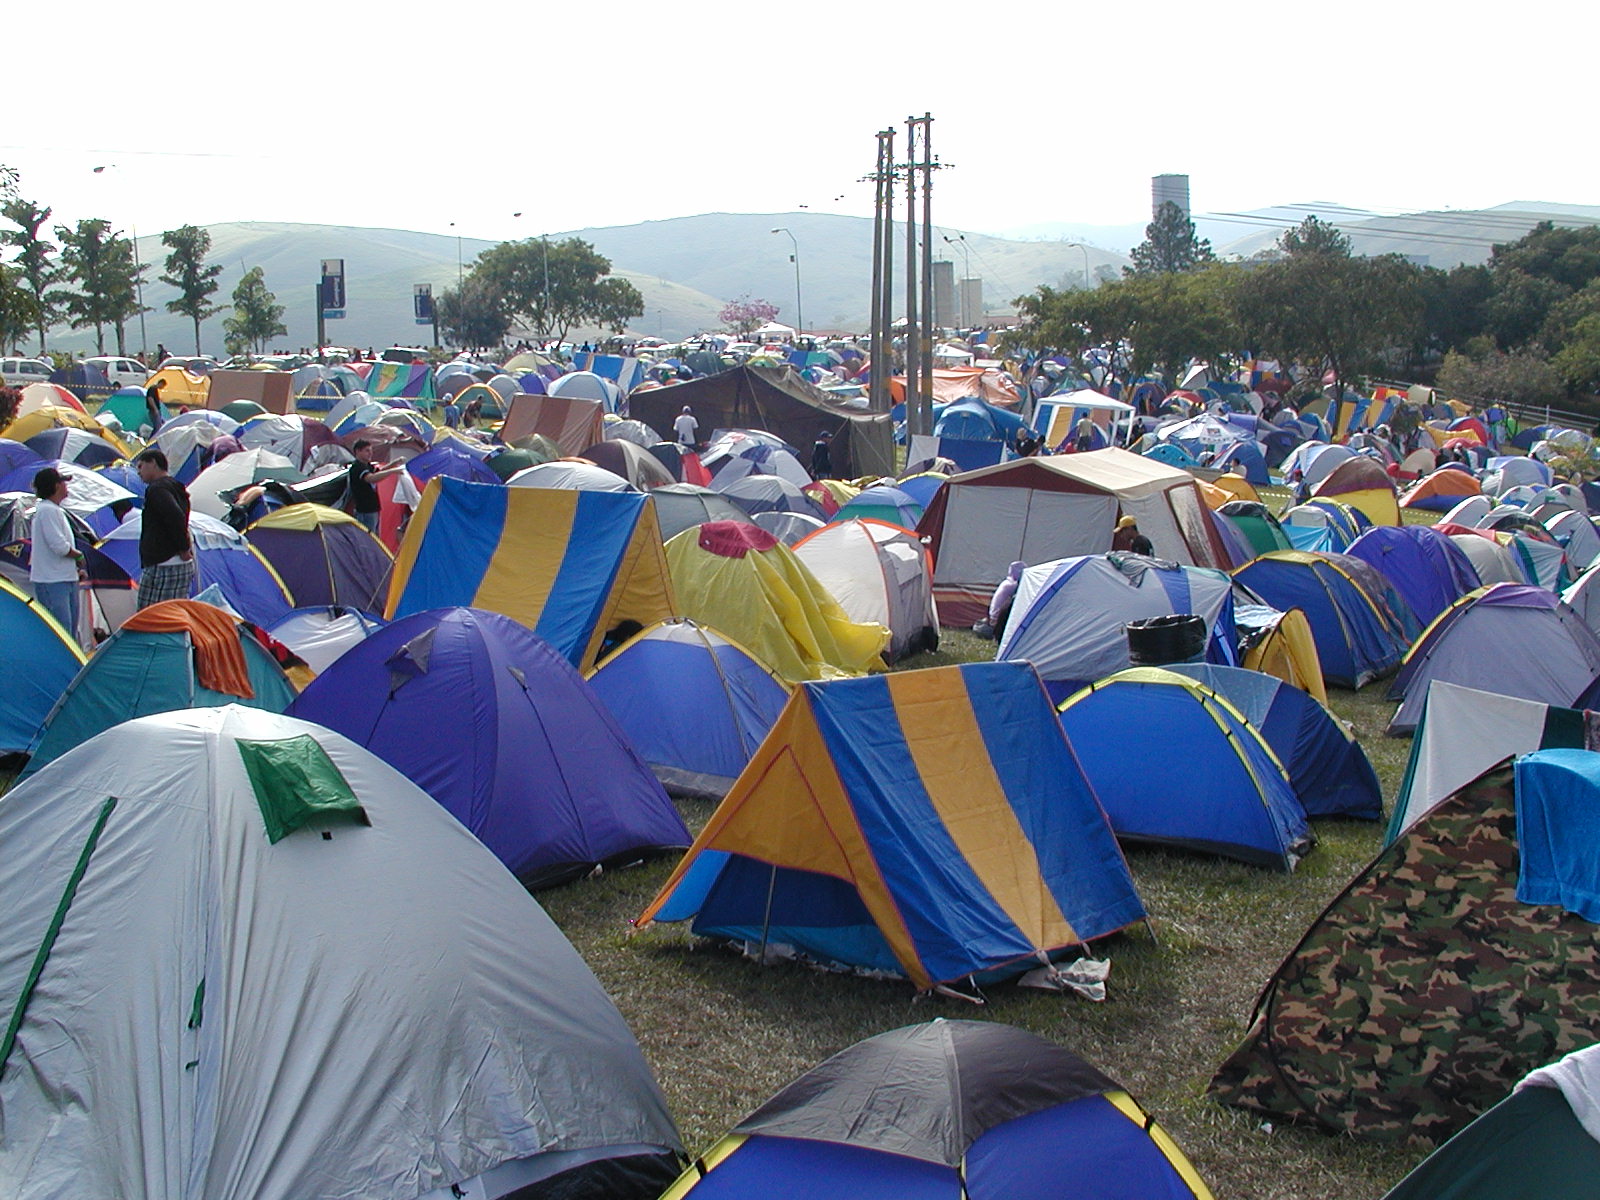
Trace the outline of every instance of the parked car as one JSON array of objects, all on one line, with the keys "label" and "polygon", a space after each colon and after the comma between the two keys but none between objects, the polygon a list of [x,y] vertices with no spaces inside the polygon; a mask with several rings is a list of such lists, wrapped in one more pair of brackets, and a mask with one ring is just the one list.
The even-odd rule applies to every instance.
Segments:
[{"label": "parked car", "polygon": [[84,359],[85,364],[97,367],[103,371],[112,384],[119,388],[131,386],[144,388],[151,372],[134,359],[112,355],[109,356],[95,356]]},{"label": "parked car", "polygon": [[159,369],[176,368],[187,370],[192,374],[200,375],[207,374],[218,368],[218,362],[214,357],[207,355],[199,356],[174,356],[166,358],[159,365]]},{"label": "parked car", "polygon": [[55,369],[51,363],[39,359],[10,357],[0,359],[0,385],[16,388],[22,388],[33,383],[46,382]]}]

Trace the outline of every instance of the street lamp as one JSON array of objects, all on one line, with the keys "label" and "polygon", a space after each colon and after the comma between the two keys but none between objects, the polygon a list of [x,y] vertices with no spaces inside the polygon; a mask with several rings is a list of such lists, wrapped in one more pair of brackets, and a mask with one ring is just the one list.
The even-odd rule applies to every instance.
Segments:
[{"label": "street lamp", "polygon": [[958,245],[963,255],[964,267],[964,276],[960,289],[960,301],[961,321],[964,329],[970,327],[968,315],[968,294],[967,282],[971,277],[970,268],[969,249],[964,234],[958,234],[955,240],[945,235],[943,239],[947,244]]},{"label": "street lamp", "polygon": [[797,240],[791,231],[786,228],[780,227],[771,229],[772,234],[783,233],[790,237],[793,249],[791,259],[795,267],[796,289],[796,314],[797,318],[796,341],[798,343],[804,327],[799,256]]},{"label": "street lamp", "polygon": [[1090,279],[1090,274],[1089,257],[1087,251],[1087,247],[1082,243],[1077,243],[1069,242],[1064,244],[1070,247],[1078,247],[1083,254],[1084,260],[1084,267],[1083,271],[1084,281],[1084,287],[1086,290],[1091,286]]},{"label": "street lamp", "polygon": [[[136,297],[140,324],[141,360],[148,359],[148,346],[142,288],[142,264],[139,253],[136,223],[130,221],[131,242],[135,264],[135,275]],[[103,174],[108,168],[117,168],[120,164],[113,163],[96,166],[92,169],[94,174]]]},{"label": "street lamp", "polygon": [[456,222],[452,221],[448,225],[457,231],[456,235],[458,256],[458,300],[463,286],[464,279],[462,249],[462,235]]}]

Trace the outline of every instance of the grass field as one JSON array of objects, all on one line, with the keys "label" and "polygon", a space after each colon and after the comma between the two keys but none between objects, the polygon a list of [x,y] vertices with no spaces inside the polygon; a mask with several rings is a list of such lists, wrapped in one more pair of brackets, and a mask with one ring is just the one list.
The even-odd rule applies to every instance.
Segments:
[{"label": "grass field", "polygon": [[[862,1037],[936,1016],[998,1020],[1030,1029],[1068,1046],[1126,1085],[1169,1128],[1220,1197],[1359,1200],[1380,1196],[1421,1157],[1291,1127],[1266,1128],[1259,1119],[1221,1106],[1203,1096],[1211,1073],[1242,1036],[1258,990],[1317,914],[1379,847],[1380,827],[1359,822],[1318,822],[1318,845],[1291,876],[1198,856],[1138,850],[1128,853],[1133,876],[1152,919],[1151,927],[1112,939],[1099,950],[1113,961],[1109,999],[1103,1004],[1004,985],[993,987],[983,1008],[947,999],[917,999],[908,984],[823,974],[795,965],[758,966],[668,925],[633,934],[629,926],[671,870],[667,862],[615,873],[539,896],[610,991],[654,1066],[691,1152],[698,1152],[794,1076]],[[1377,685],[1361,694],[1335,693],[1332,707],[1355,727],[1392,799],[1409,745],[1381,735],[1392,710]],[[910,660],[908,668],[990,658],[994,646],[962,631],[946,631],[940,652]],[[710,804],[685,808],[692,829],[710,816]]]}]

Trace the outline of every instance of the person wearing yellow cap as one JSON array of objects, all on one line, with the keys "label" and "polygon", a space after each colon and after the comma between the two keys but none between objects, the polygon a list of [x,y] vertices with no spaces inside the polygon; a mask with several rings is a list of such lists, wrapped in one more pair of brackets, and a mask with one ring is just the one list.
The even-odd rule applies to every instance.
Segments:
[{"label": "person wearing yellow cap", "polygon": [[1124,515],[1117,521],[1112,542],[1112,551],[1129,552],[1146,556],[1153,556],[1153,545],[1149,539],[1139,531],[1135,518],[1131,515]]}]

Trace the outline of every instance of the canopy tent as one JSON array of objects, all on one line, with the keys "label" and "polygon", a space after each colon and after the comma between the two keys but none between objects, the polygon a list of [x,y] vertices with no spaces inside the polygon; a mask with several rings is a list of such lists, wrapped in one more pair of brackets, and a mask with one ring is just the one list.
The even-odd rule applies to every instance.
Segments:
[{"label": "canopy tent", "polygon": [[903,975],[923,989],[986,972],[1013,972],[1142,919],[1144,912],[1106,821],[1070,751],[1033,671],[1025,664],[968,664],[799,687],[753,759],[638,923],[692,919],[695,933],[792,948],[813,959]]},{"label": "canopy tent", "polygon": [[1092,452],[1022,459],[952,477],[934,497],[917,528],[928,539],[935,563],[935,594],[942,620],[948,625],[967,626],[985,617],[991,595],[1014,560],[1033,565],[1058,559],[1105,552],[1111,548],[1113,528],[1119,515],[1134,516],[1159,556],[1190,565],[1221,566],[1227,554],[1208,518],[1191,474],[1118,449]]},{"label": "canopy tent", "polygon": [[880,655],[890,642],[890,631],[882,625],[854,622],[793,552],[759,527],[735,522],[712,522],[679,533],[664,548],[681,614],[733,636],[790,683],[860,674],[882,665]]},{"label": "canopy tent", "polygon": [[12,791],[0,807],[1,992],[13,1007],[0,1054],[0,1100],[7,1114],[0,1177],[17,1200],[54,1196],[298,1200],[363,1192],[395,1199],[457,1194],[499,1199],[532,1188],[647,1200],[679,1170],[680,1141],[639,1047],[599,983],[536,903],[455,820],[398,773],[340,736],[311,723],[235,706],[132,720],[75,750]]},{"label": "canopy tent", "polygon": [[627,415],[666,431],[684,406],[690,406],[701,428],[766,429],[793,446],[811,446],[820,430],[832,433],[831,456],[835,473],[844,479],[866,474],[885,475],[894,473],[891,419],[888,413],[871,414],[840,400],[800,378],[791,369],[739,366],[720,374],[630,396]]},{"label": "canopy tent", "polygon": [[91,655],[63,693],[33,741],[24,779],[114,725],[152,714],[241,703],[281,714],[293,700],[296,691],[272,653],[231,614],[197,600],[174,600],[149,606],[130,617]]},{"label": "canopy tent", "polygon": [[524,623],[581,670],[595,663],[607,638],[619,641],[637,629],[674,615],[675,601],[653,507],[645,495],[494,486],[437,478],[429,483],[396,560],[385,612],[388,619],[441,607],[468,606],[502,613]]},{"label": "canopy tent", "polygon": [[1501,765],[1437,805],[1386,848],[1328,906],[1273,975],[1255,1006],[1248,1035],[1213,1078],[1210,1093],[1225,1103],[1366,1140],[1436,1145],[1492,1105],[1527,1071],[1593,1041],[1600,1018],[1600,980],[1591,967],[1600,951],[1598,927],[1551,904],[1526,904],[1517,899],[1520,833],[1511,769]]},{"label": "canopy tent", "polygon": [[841,516],[841,519],[801,539],[793,547],[794,554],[839,603],[851,620],[888,627],[891,637],[883,657],[891,664],[909,655],[938,648],[938,619],[932,596],[930,554],[912,531],[886,521]]},{"label": "canopy tent", "polygon": [[1000,660],[1031,662],[1057,701],[1084,685],[1127,668],[1130,662],[1125,626],[1131,620],[1183,614],[1199,615],[1206,628],[1206,654],[1211,661],[1237,666],[1237,641],[1233,626],[1233,583],[1226,573],[1198,568],[1186,568],[1137,555],[1116,552],[1045,562],[1023,570],[996,657]]},{"label": "canopy tent", "polygon": [[1415,642],[1390,687],[1389,697],[1403,700],[1388,728],[1391,734],[1413,731],[1421,716],[1430,683],[1437,680],[1549,704],[1568,706],[1583,698],[1600,675],[1600,637],[1571,609],[1553,594],[1541,588],[1505,583],[1473,590],[1443,612]]},{"label": "canopy tent", "polygon": [[[1291,870],[1312,844],[1305,813],[1285,769],[1259,731],[1226,698],[1191,677],[1152,667],[1135,667],[1102,679],[1061,703],[1059,714],[1064,733],[1119,839],[1213,853],[1255,864]],[[1138,754],[1142,730],[1159,731],[1160,753]]]},{"label": "canopy tent", "polygon": [[788,701],[789,686],[747,650],[716,630],[675,617],[641,631],[600,662],[588,676],[589,686],[660,781],[673,794],[720,799],[743,770]]},{"label": "canopy tent", "polygon": [[400,771],[460,820],[528,887],[548,887],[588,875],[598,866],[616,866],[688,846],[691,838],[663,790],[568,662],[527,628],[500,613],[448,607],[411,615],[375,632],[345,654],[298,697],[289,713],[345,734]]},{"label": "canopy tent", "polygon": [[1210,1200],[1210,1192],[1170,1137],[1119,1085],[1073,1054],[1035,1035],[996,1022],[940,1020],[883,1033],[845,1049],[790,1084],[733,1130],[685,1172],[662,1200],[794,1200],[817,1195],[849,1196],[857,1200],[899,1200],[913,1196],[961,1196],[971,1200],[1038,1200],[1059,1195],[1064,1177],[1081,1197],[1139,1196],[1140,1200]]}]

